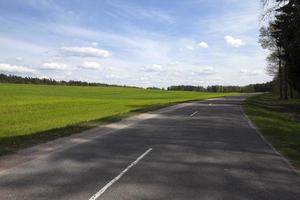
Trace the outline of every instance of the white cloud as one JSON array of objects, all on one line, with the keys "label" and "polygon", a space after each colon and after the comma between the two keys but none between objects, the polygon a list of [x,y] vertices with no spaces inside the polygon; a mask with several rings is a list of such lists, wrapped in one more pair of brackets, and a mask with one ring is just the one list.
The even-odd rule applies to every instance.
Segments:
[{"label": "white cloud", "polygon": [[198,43],[191,41],[193,42],[189,41],[188,42],[193,44],[189,44],[185,46],[186,49],[191,51],[195,50],[199,48],[207,48],[209,47],[207,43],[202,41],[203,42],[201,42],[197,44]]},{"label": "white cloud", "polygon": [[209,47],[207,43],[202,41],[203,42],[201,42],[197,45],[202,48],[208,48]]},{"label": "white cloud", "polygon": [[114,74],[113,74],[106,75],[106,78],[109,79],[123,79],[124,77],[120,75]]},{"label": "white cloud", "polygon": [[197,70],[193,71],[192,74],[198,76],[204,76],[216,74],[216,72],[213,67],[207,67]]},{"label": "white cloud", "polygon": [[167,63],[167,65],[174,66],[176,66],[180,64],[180,62],[178,61],[175,61]]},{"label": "white cloud", "polygon": [[239,48],[239,47],[244,45],[244,43],[241,39],[235,38],[231,36],[228,35],[224,37],[225,40],[227,44],[233,47],[238,48]]},{"label": "white cloud", "polygon": [[51,62],[47,62],[42,64],[42,69],[51,70],[63,70],[67,68],[67,65],[62,63]]},{"label": "white cloud", "polygon": [[19,61],[23,61],[23,58],[21,57],[16,57],[15,60]]},{"label": "white cloud", "polygon": [[35,70],[27,67],[23,66],[12,65],[4,63],[0,63],[0,71],[4,72],[8,72],[23,73],[35,73]]},{"label": "white cloud", "polygon": [[163,71],[163,67],[162,66],[157,64],[152,64],[154,65],[142,67],[141,71],[142,69],[142,71],[150,73],[155,72],[162,72]]},{"label": "white cloud", "polygon": [[162,66],[157,64],[153,64],[152,67],[152,69],[156,69],[158,71],[162,71],[163,69],[163,67]]},{"label": "white cloud", "polygon": [[92,42],[91,45],[94,46],[98,46],[100,44],[97,42]]},{"label": "white cloud", "polygon": [[207,67],[202,69],[202,73],[208,75],[213,74],[217,73],[216,72],[213,67]]},{"label": "white cloud", "polygon": [[68,76],[70,76],[74,73],[72,72],[67,72],[65,74]]},{"label": "white cloud", "polygon": [[252,71],[245,69],[241,69],[240,72],[245,75],[248,76],[258,76],[263,74],[264,72],[261,70],[250,70]]},{"label": "white cloud", "polygon": [[157,62],[165,63],[170,61],[169,58],[170,52],[178,49],[178,43],[173,40],[169,40],[163,35],[147,31],[145,32],[131,26],[127,34],[107,32],[98,30],[89,29],[85,29],[78,27],[67,26],[57,25],[51,25],[51,30],[59,34],[64,35],[68,37],[74,37],[83,38],[88,41],[101,41],[101,45],[109,47],[119,49],[119,54],[112,59],[120,59],[122,55],[122,63],[126,60],[130,60],[130,62],[143,63],[148,63],[154,60]]},{"label": "white cloud", "polygon": [[96,62],[93,62],[87,61],[82,63],[78,66],[81,68],[88,69],[101,69],[101,67],[100,63]]},{"label": "white cloud", "polygon": [[64,53],[69,56],[89,57],[96,57],[105,58],[111,56],[111,54],[110,52],[106,50],[93,47],[62,47],[61,49],[63,52]]},{"label": "white cloud", "polygon": [[192,45],[188,45],[187,44],[186,49],[191,50],[191,51],[195,49],[196,48]]}]

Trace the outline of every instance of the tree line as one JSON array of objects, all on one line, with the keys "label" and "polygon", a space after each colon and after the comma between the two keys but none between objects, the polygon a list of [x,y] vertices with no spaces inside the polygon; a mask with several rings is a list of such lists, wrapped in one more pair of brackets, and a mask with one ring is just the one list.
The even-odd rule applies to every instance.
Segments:
[{"label": "tree line", "polygon": [[260,30],[260,43],[263,48],[268,49],[270,53],[267,59],[268,63],[267,72],[274,77],[274,87],[279,94],[281,99],[295,98],[295,93],[300,93],[300,0],[262,0],[264,6],[272,6],[264,12],[270,16],[267,25],[262,27]]},{"label": "tree line", "polygon": [[181,85],[177,86],[171,86],[166,89],[168,90],[187,91],[209,92],[219,92],[223,93],[230,92],[252,93],[253,92],[272,92],[273,84],[273,82],[266,82],[268,83],[256,84],[252,84],[245,86],[229,86],[215,85],[206,87],[200,86]]},{"label": "tree line", "polygon": [[69,80],[71,81],[60,81],[53,79],[49,78],[40,78],[28,77],[24,77],[13,75],[0,74],[0,83],[7,83],[26,84],[33,84],[52,85],[56,85],[75,86],[102,86],[106,87],[110,86],[115,87],[123,87],[136,88],[138,87],[130,86],[124,86],[112,84],[98,83],[89,82],[81,81]]},{"label": "tree line", "polygon": [[[0,83],[6,83],[27,84],[31,84],[54,85],[77,86],[103,86],[107,87],[109,86],[116,87],[120,87],[139,88],[132,86],[122,86],[113,84],[97,83],[93,83],[81,81],[76,81],[72,80],[68,81],[59,81],[54,79],[40,78],[28,77],[24,77],[13,75],[0,74]],[[185,85],[173,86],[168,87],[167,90],[189,91],[208,92],[270,92],[273,86],[273,82],[267,82],[269,83],[257,84],[253,84],[245,86],[223,86],[217,85],[205,87],[201,86],[189,86]],[[163,89],[155,87],[149,87],[146,89],[157,90],[165,90],[163,87]]]}]

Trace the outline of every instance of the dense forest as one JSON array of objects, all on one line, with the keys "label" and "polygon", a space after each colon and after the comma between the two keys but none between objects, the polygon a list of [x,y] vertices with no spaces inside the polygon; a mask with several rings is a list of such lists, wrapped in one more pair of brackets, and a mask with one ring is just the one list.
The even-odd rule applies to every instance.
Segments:
[{"label": "dense forest", "polygon": [[60,81],[53,79],[39,78],[27,77],[23,77],[14,75],[10,75],[0,74],[0,83],[8,83],[27,84],[32,84],[51,85],[57,85],[76,86],[104,86],[123,87],[136,88],[138,87],[130,86],[122,86],[113,84],[97,83],[93,83],[81,81],[76,81],[72,80],[68,81]]},{"label": "dense forest", "polygon": [[272,92],[273,84],[273,82],[266,82],[268,83],[256,84],[252,84],[245,86],[225,86],[217,85],[205,87],[199,86],[187,86],[183,85],[177,86],[172,86],[167,89],[170,90],[192,91],[209,92],[240,92],[244,93],[259,92]]},{"label": "dense forest", "polygon": [[267,59],[268,63],[267,72],[274,77],[274,88],[279,95],[281,99],[293,98],[300,93],[300,0],[262,0],[263,4],[266,9],[264,11],[264,20],[267,20],[267,25],[263,26],[260,31],[260,43],[263,48],[268,49],[270,53]]}]

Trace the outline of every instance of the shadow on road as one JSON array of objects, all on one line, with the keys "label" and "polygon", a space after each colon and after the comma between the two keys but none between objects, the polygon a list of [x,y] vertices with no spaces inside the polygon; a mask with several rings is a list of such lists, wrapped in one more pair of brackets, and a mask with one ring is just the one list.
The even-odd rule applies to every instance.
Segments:
[{"label": "shadow on road", "polygon": [[[234,105],[233,107],[223,106],[207,106],[208,103],[197,103],[185,108],[160,114],[155,118],[146,120],[135,125],[73,147],[40,160],[22,165],[21,170],[16,168],[1,176],[0,183],[0,193],[2,197],[11,197],[6,199],[17,199],[22,196],[26,199],[86,199],[91,196],[118,174],[147,149],[151,147],[153,151],[138,164],[131,169],[121,180],[108,190],[101,199],[224,199],[300,199],[300,184],[298,174],[291,170],[284,161],[265,144],[242,116],[240,109],[240,99],[210,101],[209,104]],[[188,114],[195,110],[199,111],[198,115],[190,118]]]}]

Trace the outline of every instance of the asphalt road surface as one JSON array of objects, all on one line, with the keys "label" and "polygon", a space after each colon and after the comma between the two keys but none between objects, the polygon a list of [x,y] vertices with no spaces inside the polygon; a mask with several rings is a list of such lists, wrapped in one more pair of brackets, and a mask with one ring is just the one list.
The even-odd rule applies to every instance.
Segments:
[{"label": "asphalt road surface", "polygon": [[88,131],[82,134],[62,139],[39,146],[34,149],[3,159],[0,163],[0,200],[60,200],[92,200],[96,199],[111,200],[123,200],[170,199],[174,200],[183,199],[226,199],[230,200],[263,199],[273,200],[278,199],[300,199],[300,175],[290,167],[286,161],[272,149],[248,122],[239,106],[244,97],[231,97],[200,102],[182,104],[143,115],[101,128]]}]

